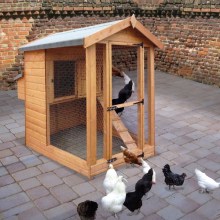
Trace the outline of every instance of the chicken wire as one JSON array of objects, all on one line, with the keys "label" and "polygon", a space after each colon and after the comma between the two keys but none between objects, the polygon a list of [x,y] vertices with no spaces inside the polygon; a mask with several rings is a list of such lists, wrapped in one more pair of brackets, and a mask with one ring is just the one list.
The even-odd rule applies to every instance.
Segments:
[{"label": "chicken wire", "polygon": [[59,98],[64,96],[68,96],[75,95],[75,62],[73,61],[63,60],[65,61],[54,61],[54,98]]},{"label": "chicken wire", "polygon": [[86,159],[86,120],[86,97],[62,103],[54,104],[50,106],[50,143],[54,146],[58,147],[58,148],[73,154],[83,159]]},{"label": "chicken wire", "polygon": [[[67,96],[73,96],[73,99],[67,99],[58,103],[51,103],[49,107],[50,121],[50,144],[52,145],[86,160],[87,150],[86,135],[86,90],[85,57],[81,56],[79,60],[55,61],[54,64],[54,98],[61,98]],[[96,81],[97,97],[96,101],[97,119],[97,155],[96,159],[100,159],[104,157],[104,146],[105,148],[104,137],[105,133],[104,128],[104,114],[108,111],[103,109],[103,87],[104,81],[103,72],[104,54],[105,46],[101,44],[97,44],[96,49]],[[135,91],[127,101],[138,101],[137,96],[137,47],[119,46],[112,46],[112,60],[114,66],[123,70],[135,83]],[[119,113],[120,122],[128,131],[130,136],[137,136],[138,126],[138,104],[125,108],[121,115]],[[113,122],[112,131],[112,155],[121,152],[120,145],[126,146],[125,140],[119,131],[115,128]],[[112,76],[112,97],[117,98],[119,92],[125,85],[124,79],[117,76]],[[145,123],[145,138],[146,134],[147,128]],[[145,121],[147,118],[147,114],[145,114]],[[146,93],[145,95],[145,104],[146,100]]]},{"label": "chicken wire", "polygon": [[[54,84],[53,88],[54,94],[54,103],[51,103],[49,107],[50,121],[50,144],[58,148],[68,152],[77,156],[83,159],[86,159],[86,125],[86,108],[85,85],[85,58],[83,55],[83,50],[78,48],[79,49],[74,50],[72,57],[76,57],[76,59],[73,58],[68,60],[53,60],[54,78]],[[84,68],[82,68],[82,63],[84,63]]]},{"label": "chicken wire", "polygon": [[[103,104],[103,83],[104,85],[103,79],[104,81],[103,73],[104,67],[103,69],[104,58],[104,54],[105,46],[101,44],[97,44],[96,49],[96,63],[97,83],[97,90],[98,88],[97,97],[97,159],[103,158],[104,156],[104,149],[105,145],[104,140],[104,125],[103,120],[105,112],[104,113]],[[118,137],[113,135],[112,140],[112,153],[115,154],[121,152],[120,147],[121,144],[123,144],[122,140]],[[105,111],[107,111],[106,108]]]},{"label": "chicken wire", "polygon": [[[135,86],[135,90],[130,97],[126,102],[136,101],[140,101],[137,96],[138,85],[137,78],[138,71],[137,66],[137,62],[138,56],[137,54],[138,48],[134,46],[124,46],[112,45],[112,54],[113,66],[114,66],[122,71],[134,82]],[[121,113],[117,113],[121,120],[121,124],[125,126],[129,133],[130,137],[127,136],[126,139],[122,137],[121,140],[126,147],[126,141],[132,138],[137,146],[138,126],[138,105],[131,105],[133,106],[125,107]],[[119,91],[125,87],[125,81],[123,77],[113,76],[112,81],[112,99],[118,99]],[[147,127],[146,122],[147,118],[147,114],[145,114],[145,140],[147,136]],[[144,102],[145,106],[145,112],[147,105],[147,99],[146,88],[145,90],[145,98]],[[118,133],[113,126],[113,133],[120,137],[122,136],[119,131]],[[145,78],[145,88],[147,83]]]}]

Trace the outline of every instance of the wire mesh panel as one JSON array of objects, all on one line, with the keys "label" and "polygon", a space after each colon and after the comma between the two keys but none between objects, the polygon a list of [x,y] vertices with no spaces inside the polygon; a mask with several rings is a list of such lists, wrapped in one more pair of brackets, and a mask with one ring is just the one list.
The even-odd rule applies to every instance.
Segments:
[{"label": "wire mesh panel", "polygon": [[[112,45],[112,58],[113,66],[119,69],[119,73],[112,77],[112,104],[117,105],[121,104],[126,105],[126,103],[131,103],[132,101],[139,102],[137,93],[138,87],[138,76],[137,78],[138,70],[137,66],[138,54],[138,48],[134,46],[124,46]],[[119,139],[116,143],[112,143],[113,153],[121,152],[120,145],[127,146],[125,145],[132,144],[137,147],[138,139],[137,141],[138,133],[138,125],[139,121],[138,114],[138,105],[134,104],[127,107],[117,108],[113,114],[113,137],[117,137]]]},{"label": "wire mesh panel", "polygon": [[[97,87],[96,85],[97,91],[97,159],[100,159],[104,157],[104,148],[106,147],[104,141],[104,133],[105,135],[104,126],[104,114],[106,113],[107,109],[104,110],[103,105],[104,100],[103,99],[103,84],[104,84],[103,80],[105,80],[103,76],[104,74],[104,59],[105,45],[99,44],[97,44],[96,49],[96,63],[97,83]],[[113,135],[112,140],[113,145],[120,146],[122,143],[120,137],[114,136]],[[118,153],[118,151],[114,151],[114,153]]]},{"label": "wire mesh panel", "polygon": [[84,98],[57,104],[50,105],[50,143],[54,146],[73,154],[83,159],[86,159],[86,103],[86,99]]},{"label": "wire mesh panel", "polygon": [[[86,87],[85,74],[85,60],[80,49],[73,52],[75,53],[80,52],[81,55],[78,59],[77,55],[74,60],[70,58],[69,60],[57,60],[53,61],[53,71],[54,84],[53,82],[54,90],[54,102],[50,103],[49,110],[50,121],[49,125],[50,131],[50,144],[56,147],[73,154],[81,158],[86,160],[86,145],[87,147],[86,138],[86,102],[85,91]],[[67,56],[75,57],[75,54],[71,55],[71,54]]]},{"label": "wire mesh panel", "polygon": [[144,60],[145,64],[144,75],[145,75],[144,82],[145,94],[144,92],[145,99],[144,103],[145,111],[144,117],[145,121],[145,126],[144,124],[145,130],[145,139],[147,142],[148,136],[148,130],[149,132],[148,123],[148,116],[149,118],[148,111],[148,72],[147,68],[149,67],[147,66],[148,62],[147,57],[148,51],[146,47],[144,50]]},{"label": "wire mesh panel", "polygon": [[73,61],[54,61],[54,98],[59,98],[65,96],[70,96],[75,94],[75,62]]}]

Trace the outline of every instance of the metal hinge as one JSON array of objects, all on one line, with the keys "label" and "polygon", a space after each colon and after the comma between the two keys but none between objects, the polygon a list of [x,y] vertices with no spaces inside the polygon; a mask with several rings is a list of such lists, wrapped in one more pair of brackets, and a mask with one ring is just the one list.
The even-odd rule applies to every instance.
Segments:
[{"label": "metal hinge", "polygon": [[107,160],[107,163],[111,163],[117,160],[116,156],[115,158],[110,158],[112,159]]}]

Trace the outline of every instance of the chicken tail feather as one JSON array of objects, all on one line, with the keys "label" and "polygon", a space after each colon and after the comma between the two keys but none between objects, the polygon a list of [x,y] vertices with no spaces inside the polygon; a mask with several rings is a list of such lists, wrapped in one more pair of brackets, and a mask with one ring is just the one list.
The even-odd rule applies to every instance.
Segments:
[{"label": "chicken tail feather", "polygon": [[120,146],[121,150],[123,151],[127,149],[128,148],[126,148],[122,146]]}]

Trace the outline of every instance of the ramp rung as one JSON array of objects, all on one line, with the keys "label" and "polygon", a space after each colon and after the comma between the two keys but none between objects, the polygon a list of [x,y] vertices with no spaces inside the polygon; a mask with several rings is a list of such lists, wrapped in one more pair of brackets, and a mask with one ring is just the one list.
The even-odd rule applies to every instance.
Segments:
[{"label": "ramp rung", "polygon": [[[112,123],[114,128],[118,134],[118,136],[122,139],[126,146],[127,145],[132,145],[136,147],[137,147],[135,140],[134,140],[128,130],[125,126],[121,119],[115,111],[112,111]],[[99,101],[103,108],[103,102],[101,98],[99,97],[98,99]]]}]

